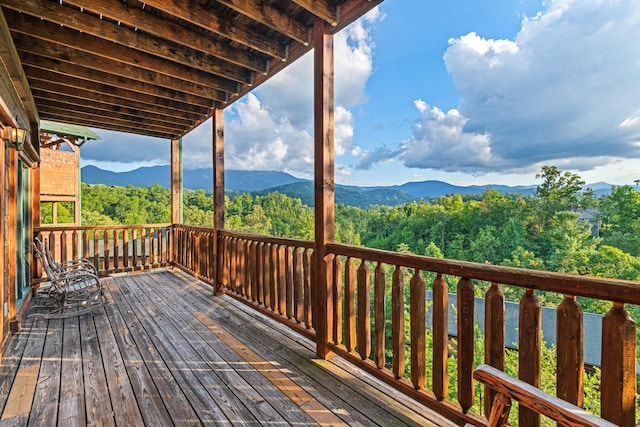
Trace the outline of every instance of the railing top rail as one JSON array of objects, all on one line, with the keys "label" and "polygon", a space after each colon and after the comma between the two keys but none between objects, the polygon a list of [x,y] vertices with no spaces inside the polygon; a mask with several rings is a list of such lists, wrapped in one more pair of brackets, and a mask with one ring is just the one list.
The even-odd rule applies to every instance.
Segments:
[{"label": "railing top rail", "polygon": [[328,252],[333,254],[419,269],[424,271],[435,272],[470,279],[474,279],[540,290],[556,292],[570,295],[587,297],[623,303],[640,304],[640,282],[601,278],[519,268],[499,266],[487,264],[398,253],[384,250],[366,248],[334,243],[327,244]]},{"label": "railing top rail", "polygon": [[214,229],[210,227],[198,226],[182,224],[173,224],[174,229],[182,229],[195,231],[210,232],[214,232]]},{"label": "railing top rail", "polygon": [[160,224],[145,224],[123,225],[110,225],[88,226],[79,226],[71,224],[54,224],[42,225],[33,228],[35,232],[52,231],[68,231],[77,230],[81,231],[88,230],[88,231],[95,230],[119,230],[124,229],[157,228],[163,228],[172,226],[172,224],[166,223]]},{"label": "railing top rail", "polygon": [[313,241],[298,239],[284,238],[251,234],[249,233],[225,230],[220,230],[220,235],[229,237],[245,239],[274,244],[292,246],[313,249],[315,246]]}]

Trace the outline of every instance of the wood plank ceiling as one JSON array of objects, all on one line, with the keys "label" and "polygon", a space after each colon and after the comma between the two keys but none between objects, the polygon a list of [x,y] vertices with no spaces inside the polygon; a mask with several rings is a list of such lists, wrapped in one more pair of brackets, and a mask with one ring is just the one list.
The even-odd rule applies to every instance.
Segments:
[{"label": "wood plank ceiling", "polygon": [[170,139],[180,138],[211,116],[214,108],[224,108],[290,64],[311,48],[311,28],[316,19],[326,22],[330,32],[335,33],[381,2],[376,0],[147,0],[143,2],[135,0],[0,0],[2,8],[40,118],[60,122]]}]

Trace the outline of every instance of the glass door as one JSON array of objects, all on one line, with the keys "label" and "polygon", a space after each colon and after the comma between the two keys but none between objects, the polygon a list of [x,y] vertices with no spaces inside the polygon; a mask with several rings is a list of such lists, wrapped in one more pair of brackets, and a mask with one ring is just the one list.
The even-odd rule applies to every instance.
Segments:
[{"label": "glass door", "polygon": [[18,182],[16,210],[17,225],[16,248],[17,271],[16,274],[16,289],[17,305],[18,307],[26,295],[27,296],[30,289],[30,245],[29,226],[31,219],[31,215],[29,207],[29,199],[30,179],[29,168],[25,167],[22,161],[18,161]]}]

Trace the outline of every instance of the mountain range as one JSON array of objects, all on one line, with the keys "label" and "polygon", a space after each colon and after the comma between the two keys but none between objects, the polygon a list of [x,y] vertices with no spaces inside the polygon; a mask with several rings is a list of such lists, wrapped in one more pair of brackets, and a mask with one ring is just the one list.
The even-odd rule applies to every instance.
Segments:
[{"label": "mountain range", "polygon": [[[336,203],[366,208],[372,205],[386,205],[393,206],[415,200],[436,198],[441,196],[453,194],[476,195],[491,189],[504,193],[515,193],[525,195],[534,195],[537,185],[522,186],[488,185],[459,186],[436,180],[410,182],[400,185],[367,187],[359,186],[336,185]],[[276,191],[294,198],[300,198],[304,204],[313,205],[313,181],[298,178],[285,172],[271,171],[225,170],[225,190],[231,192],[247,192],[256,195],[261,195]],[[81,172],[81,181],[90,184],[103,184],[111,186],[128,186],[147,187],[156,184],[170,188],[170,166],[143,167],[127,172],[115,172],[104,170],[94,166],[84,166]],[[189,189],[203,189],[210,193],[213,185],[213,174],[211,168],[183,170],[183,187]],[[596,195],[608,194],[611,190],[611,184],[601,182],[587,185],[595,191]]]}]

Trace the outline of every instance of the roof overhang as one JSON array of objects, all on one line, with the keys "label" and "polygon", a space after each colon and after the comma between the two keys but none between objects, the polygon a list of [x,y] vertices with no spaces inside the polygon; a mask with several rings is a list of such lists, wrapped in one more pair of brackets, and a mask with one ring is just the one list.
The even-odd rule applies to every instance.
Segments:
[{"label": "roof overhang", "polygon": [[225,108],[288,66],[311,49],[311,29],[316,19],[326,22],[332,33],[339,31],[379,4],[383,0],[273,0],[266,2],[246,0],[65,0],[0,0],[0,32],[9,43],[1,54],[13,56],[15,70],[9,70],[9,74],[21,92],[20,96],[31,115],[30,121],[41,119],[170,139],[180,138],[210,117],[215,109]]}]

